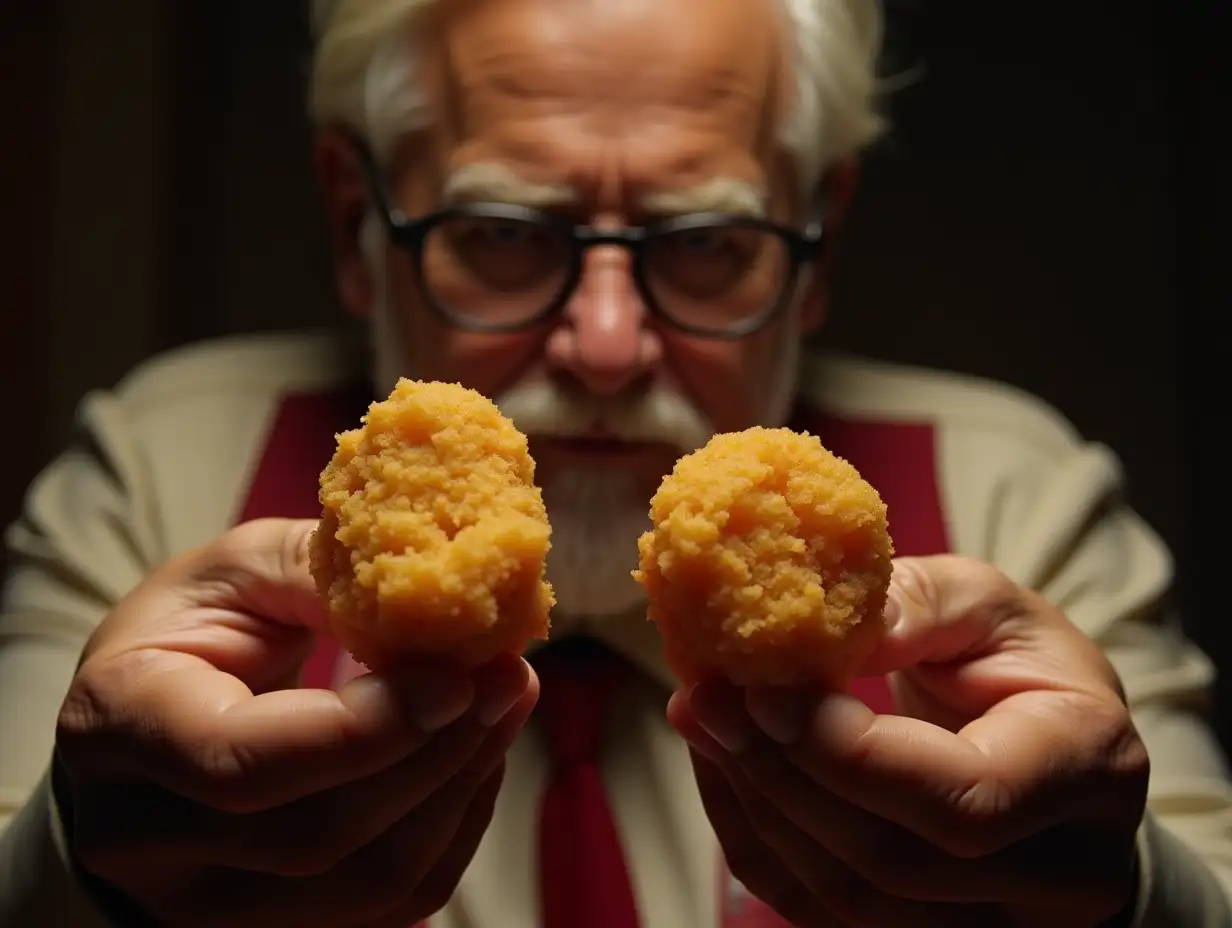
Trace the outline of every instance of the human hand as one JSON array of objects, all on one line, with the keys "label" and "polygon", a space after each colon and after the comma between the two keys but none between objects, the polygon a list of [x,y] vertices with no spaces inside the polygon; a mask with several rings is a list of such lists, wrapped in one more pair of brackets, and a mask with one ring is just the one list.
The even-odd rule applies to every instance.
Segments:
[{"label": "human hand", "polygon": [[667,714],[689,745],[700,793],[734,875],[752,892],[796,926],[1031,926],[1093,928],[1128,905],[1136,876],[1135,836],[1144,810],[1150,762],[1130,719],[1115,672],[1100,650],[1058,610],[988,566],[962,557],[897,559],[886,617],[891,630],[862,673],[889,673],[899,715],[878,716],[848,694],[749,689],[709,680],[672,697]]},{"label": "human hand", "polygon": [[407,925],[425,917],[447,902],[489,823],[503,771],[503,758],[538,698],[538,680],[521,658],[504,657],[469,674],[437,663],[361,675],[338,690],[282,689],[280,683],[293,679],[327,618],[307,568],[307,543],[313,521],[262,520],[242,525],[211,545],[178,558],[158,570],[121,602],[95,631],[61,710],[57,733],[58,792],[76,859],[85,870],[121,892],[158,922],[177,925],[276,926]]}]

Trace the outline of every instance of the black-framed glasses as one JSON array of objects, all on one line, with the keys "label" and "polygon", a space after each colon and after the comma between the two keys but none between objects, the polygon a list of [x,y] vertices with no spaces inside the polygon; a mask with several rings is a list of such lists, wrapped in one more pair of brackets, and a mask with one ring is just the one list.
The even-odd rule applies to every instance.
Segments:
[{"label": "black-framed glasses", "polygon": [[565,308],[582,278],[588,250],[604,245],[629,250],[633,282],[647,310],[672,326],[695,336],[730,339],[748,336],[771,322],[791,301],[803,266],[823,244],[823,224],[819,215],[802,232],[764,219],[729,213],[699,213],[676,216],[642,226],[606,230],[573,222],[559,215],[519,205],[496,203],[468,203],[411,219],[395,206],[367,148],[357,145],[392,241],[408,251],[424,300],[452,325],[471,332],[506,333],[532,328]]}]

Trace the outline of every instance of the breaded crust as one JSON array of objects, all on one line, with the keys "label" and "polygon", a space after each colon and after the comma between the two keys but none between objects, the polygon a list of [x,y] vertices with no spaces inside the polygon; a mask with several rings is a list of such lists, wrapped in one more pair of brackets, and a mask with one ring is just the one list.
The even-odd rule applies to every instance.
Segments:
[{"label": "breaded crust", "polygon": [[681,459],[651,500],[652,529],[639,539],[640,568],[633,575],[648,593],[648,617],[658,625],[670,666],[686,685],[716,675],[738,684],[845,686],[880,639],[893,554],[885,504],[850,464],[825,449],[817,437],[784,429],[757,428],[715,436],[704,448]]},{"label": "breaded crust", "polygon": [[544,573],[551,532],[526,439],[487,397],[455,384],[418,382],[402,379],[387,400],[372,404],[360,428],[339,434],[337,452],[320,477],[321,521],[311,543],[311,568],[318,588],[328,602],[333,632],[356,659],[373,669],[403,660],[441,657],[472,667],[504,652],[521,653],[532,639],[546,638],[554,595]]}]

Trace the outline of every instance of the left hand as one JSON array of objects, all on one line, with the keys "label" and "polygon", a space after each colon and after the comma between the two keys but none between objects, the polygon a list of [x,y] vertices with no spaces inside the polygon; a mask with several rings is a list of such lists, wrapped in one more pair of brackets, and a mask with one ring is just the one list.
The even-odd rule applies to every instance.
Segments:
[{"label": "left hand", "polygon": [[878,716],[848,694],[738,688],[713,680],[672,696],[669,720],[689,743],[699,790],[735,878],[796,926],[1033,926],[1092,928],[1124,910],[1135,887],[1136,832],[1143,816],[1149,771],[1147,752],[1133,727],[1117,676],[1100,649],[1055,608],[986,564],[953,556],[896,560],[887,615],[890,630],[862,674],[890,674],[899,715]]}]

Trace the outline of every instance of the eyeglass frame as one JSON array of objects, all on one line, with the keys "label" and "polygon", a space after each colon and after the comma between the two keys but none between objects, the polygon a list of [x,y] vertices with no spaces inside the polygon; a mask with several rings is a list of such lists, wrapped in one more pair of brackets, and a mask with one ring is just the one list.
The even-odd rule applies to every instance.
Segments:
[{"label": "eyeglass frame", "polygon": [[[769,325],[790,303],[796,294],[802,266],[816,256],[826,239],[822,203],[814,204],[814,217],[802,231],[762,218],[739,213],[705,212],[682,214],[643,225],[607,230],[572,221],[556,214],[523,205],[480,201],[444,208],[413,220],[395,204],[371,150],[360,138],[350,137],[391,240],[410,254],[416,283],[425,302],[449,324],[463,331],[480,334],[508,334],[532,330],[565,309],[585,274],[585,255],[590,248],[601,246],[623,247],[630,253],[632,280],[644,305],[654,317],[681,332],[695,337],[729,341],[748,337]],[[434,297],[424,275],[424,246],[428,233],[446,221],[471,217],[534,223],[559,233],[570,246],[570,262],[557,296],[528,319],[514,323],[487,323],[450,309]],[[753,229],[774,234],[786,245],[789,265],[781,291],[768,307],[756,315],[724,328],[710,328],[679,321],[661,306],[647,280],[644,259],[647,243],[670,234],[718,226]]]}]

